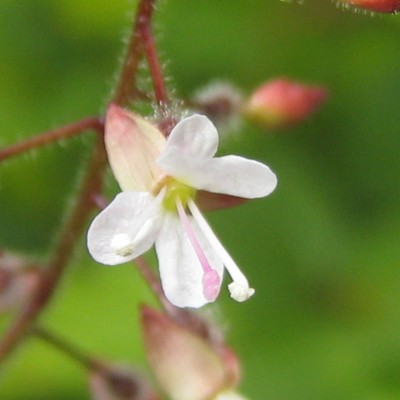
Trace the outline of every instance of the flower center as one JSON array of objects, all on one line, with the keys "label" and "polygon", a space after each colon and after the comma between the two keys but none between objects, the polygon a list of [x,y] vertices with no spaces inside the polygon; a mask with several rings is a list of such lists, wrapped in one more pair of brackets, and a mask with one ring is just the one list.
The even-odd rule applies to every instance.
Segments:
[{"label": "flower center", "polygon": [[189,200],[194,198],[197,190],[189,186],[178,181],[171,177],[168,177],[166,181],[166,192],[163,199],[163,204],[164,208],[168,211],[176,211],[176,199],[179,199],[185,209]]}]

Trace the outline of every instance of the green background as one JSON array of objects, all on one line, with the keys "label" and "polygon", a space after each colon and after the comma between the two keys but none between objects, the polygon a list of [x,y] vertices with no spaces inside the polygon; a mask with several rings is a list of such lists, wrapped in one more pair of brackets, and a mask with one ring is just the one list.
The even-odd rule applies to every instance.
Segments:
[{"label": "green background", "polygon": [[[246,124],[222,150],[265,161],[278,175],[279,187],[269,198],[251,202],[238,208],[209,214],[208,219],[258,292],[251,301],[241,304],[231,301],[226,293],[208,310],[216,313],[231,345],[239,352],[243,367],[242,393],[255,400],[392,400],[400,398],[400,292],[399,215],[400,173],[400,17],[366,15],[343,10],[330,1],[308,0],[303,4],[266,0],[161,0],[156,19],[157,40],[176,95],[187,96],[213,79],[230,80],[248,93],[267,79],[284,76],[329,87],[329,101],[312,120],[285,132],[266,132]],[[129,29],[135,2],[94,0],[20,1],[4,0],[0,3],[0,143],[2,147],[34,134],[103,111],[113,87],[123,47],[121,39]],[[102,357],[146,367],[138,325],[138,302],[156,303],[131,264],[109,269],[93,262],[86,253],[83,239],[57,294],[42,319],[43,324],[83,348]],[[43,258],[54,243],[93,138],[90,133],[0,164],[0,247]],[[0,398],[6,400],[88,399],[86,371],[37,339],[26,340],[2,368],[0,375]],[[5,330],[11,316],[0,317],[0,330]],[[114,194],[116,187],[110,178],[109,193]]]}]

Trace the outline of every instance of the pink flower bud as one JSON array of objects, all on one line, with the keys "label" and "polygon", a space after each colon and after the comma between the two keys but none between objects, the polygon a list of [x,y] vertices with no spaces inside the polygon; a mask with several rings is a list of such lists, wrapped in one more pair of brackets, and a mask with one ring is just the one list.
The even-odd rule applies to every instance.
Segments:
[{"label": "pink flower bud", "polygon": [[165,315],[147,307],[141,307],[142,326],[145,345],[150,365],[161,387],[172,400],[199,400],[214,399],[219,393],[231,388],[238,382],[238,364],[236,356],[222,344],[216,346],[204,337],[186,327],[180,325]]},{"label": "pink flower bud", "polygon": [[397,13],[400,9],[400,0],[341,0],[339,1],[345,5],[351,5],[375,12],[388,13]]},{"label": "pink flower bud", "polygon": [[245,116],[250,120],[266,128],[281,128],[301,122],[308,118],[326,98],[327,94],[324,88],[316,86],[310,86],[290,81],[286,79],[277,79],[264,84],[253,93],[247,103],[244,110]]}]

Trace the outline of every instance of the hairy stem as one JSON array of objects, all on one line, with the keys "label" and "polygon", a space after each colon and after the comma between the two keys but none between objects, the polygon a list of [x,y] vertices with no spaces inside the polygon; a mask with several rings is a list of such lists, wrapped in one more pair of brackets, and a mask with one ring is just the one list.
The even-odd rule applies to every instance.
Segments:
[{"label": "hairy stem", "polygon": [[169,100],[164,80],[161,66],[158,57],[150,24],[143,24],[141,31],[143,42],[144,50],[149,67],[152,79],[155,96],[159,107],[163,110],[169,102]]},{"label": "hairy stem", "polygon": [[106,164],[105,152],[102,137],[99,136],[96,144],[85,176],[83,180],[73,209],[70,216],[62,230],[56,247],[47,268],[43,272],[37,288],[31,301],[20,314],[5,334],[0,343],[0,363],[7,356],[23,336],[29,327],[37,318],[49,301],[70,259],[77,240],[85,227],[87,217],[94,206],[92,199],[94,194],[100,192],[102,186],[103,174]]},{"label": "hairy stem", "polygon": [[64,138],[68,138],[79,134],[86,130],[92,130],[101,131],[103,124],[100,118],[96,117],[89,117],[79,121],[48,131],[30,138],[23,141],[0,150],[0,161],[27,151],[34,148],[40,147]]},{"label": "hairy stem", "polygon": [[122,68],[119,79],[113,99],[113,102],[123,106],[128,104],[133,101],[136,93],[137,93],[136,84],[136,78],[144,50],[142,40],[142,27],[150,24],[154,9],[155,0],[141,0],[137,8],[136,19],[133,27]]},{"label": "hairy stem", "polygon": [[130,399],[135,398],[145,400],[160,400],[159,396],[151,390],[146,381],[141,378],[141,376],[136,375],[130,371],[108,363],[89,355],[76,346],[46,329],[38,326],[35,326],[28,332],[68,356],[73,360],[81,365],[92,373],[94,373],[103,379],[108,384],[108,388],[116,397]]},{"label": "hairy stem", "polygon": [[[80,187],[74,206],[61,231],[51,259],[42,274],[36,290],[31,301],[21,312],[6,332],[0,342],[0,364],[25,335],[28,330],[37,319],[50,300],[70,259],[77,241],[86,225],[87,217],[95,206],[95,199],[101,192],[106,164],[106,156],[104,146],[103,136],[99,135],[92,154],[92,158],[88,166]],[[150,26],[155,0],[142,0],[139,4],[133,31],[118,83],[112,100],[119,105],[125,105],[132,100],[132,96],[135,92],[135,82],[141,55],[143,51],[142,34],[143,27]],[[2,151],[0,160],[58,139],[80,133],[84,130],[90,128],[103,133],[104,129],[103,122],[97,118],[89,118],[43,134]]]}]

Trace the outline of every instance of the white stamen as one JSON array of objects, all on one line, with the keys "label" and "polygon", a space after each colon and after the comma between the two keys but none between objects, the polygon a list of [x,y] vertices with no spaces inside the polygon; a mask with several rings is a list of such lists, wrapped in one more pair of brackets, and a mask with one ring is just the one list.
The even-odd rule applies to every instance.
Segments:
[{"label": "white stamen", "polygon": [[127,257],[131,255],[133,252],[134,248],[131,237],[125,233],[120,233],[115,235],[114,236],[111,241],[110,246],[114,249],[116,254],[122,257]]},{"label": "white stamen", "polygon": [[233,281],[228,287],[232,298],[238,301],[245,301],[254,294],[255,290],[249,287],[249,284],[246,278],[232,258],[223,246],[205,219],[196,205],[192,200],[188,200],[188,207],[190,210],[193,217],[209,242],[211,244],[231,276]]}]

